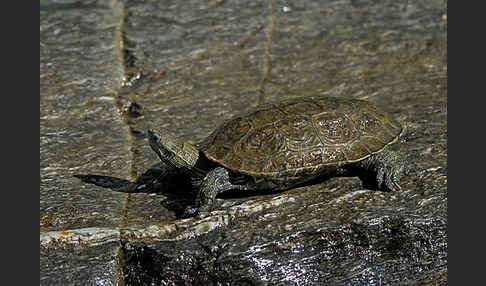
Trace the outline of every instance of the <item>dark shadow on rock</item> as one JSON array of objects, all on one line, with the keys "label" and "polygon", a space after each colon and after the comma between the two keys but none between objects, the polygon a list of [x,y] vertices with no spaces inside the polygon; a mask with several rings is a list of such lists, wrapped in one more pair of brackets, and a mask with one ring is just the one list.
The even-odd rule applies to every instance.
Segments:
[{"label": "dark shadow on rock", "polygon": [[132,192],[133,187],[133,183],[127,180],[114,177],[100,175],[84,174],[75,174],[73,176],[82,180],[83,182],[96,185],[105,188],[109,188],[113,190],[113,191],[129,193]]},{"label": "dark shadow on rock", "polygon": [[161,194],[167,198],[161,201],[161,205],[174,212],[178,216],[183,213],[185,207],[194,203],[197,194],[197,190],[193,185],[190,177],[186,174],[174,171],[169,168],[166,168],[160,163],[151,167],[137,178],[136,182],[131,182],[127,180],[109,176],[89,174],[75,174],[74,177],[78,178],[84,182],[105,188],[108,188],[115,192],[130,193],[152,193]]}]

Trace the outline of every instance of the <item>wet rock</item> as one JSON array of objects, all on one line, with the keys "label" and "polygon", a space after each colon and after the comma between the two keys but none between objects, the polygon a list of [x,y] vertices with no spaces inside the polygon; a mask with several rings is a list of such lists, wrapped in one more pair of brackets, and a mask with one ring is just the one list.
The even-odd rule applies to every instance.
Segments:
[{"label": "wet rock", "polygon": [[[48,0],[41,1],[40,20],[40,138],[40,211],[41,285],[61,284],[65,280],[74,285],[124,283],[128,285],[419,285],[447,285],[447,119],[446,5],[444,1],[355,1],[349,2],[289,1],[184,1],[168,4],[157,1],[89,1],[62,4]],[[195,197],[189,182],[166,171],[148,146],[144,133],[149,126],[161,126],[193,144],[199,142],[224,121],[265,101],[324,93],[333,96],[367,99],[407,123],[407,133],[395,147],[407,155],[409,173],[402,180],[402,191],[388,193],[367,189],[358,178],[336,178],[285,192],[253,195],[232,193],[218,197],[214,211],[197,218],[180,219],[181,209]]]},{"label": "wet rock", "polygon": [[69,246],[65,248],[59,246],[51,248],[40,248],[40,285],[118,285],[119,277],[117,266],[119,251],[119,242],[97,245],[91,245],[85,248]]}]

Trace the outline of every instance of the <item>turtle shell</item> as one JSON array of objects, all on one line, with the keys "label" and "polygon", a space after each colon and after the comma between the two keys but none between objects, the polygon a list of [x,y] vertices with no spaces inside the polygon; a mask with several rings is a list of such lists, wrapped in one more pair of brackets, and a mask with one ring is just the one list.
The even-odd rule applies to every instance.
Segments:
[{"label": "turtle shell", "polygon": [[276,178],[303,176],[316,174],[329,166],[337,166],[362,160],[373,154],[381,151],[388,145],[396,141],[402,130],[402,126],[388,114],[377,109],[375,105],[362,100],[317,96],[306,98],[297,98],[263,106],[257,110],[242,116],[237,117],[225,123],[213,132],[201,146],[201,151],[211,160],[231,170],[253,176]]}]

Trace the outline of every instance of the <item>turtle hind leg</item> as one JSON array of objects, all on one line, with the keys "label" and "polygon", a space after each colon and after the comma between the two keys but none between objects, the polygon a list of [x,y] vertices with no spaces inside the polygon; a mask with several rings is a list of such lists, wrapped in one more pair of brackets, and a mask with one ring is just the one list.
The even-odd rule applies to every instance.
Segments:
[{"label": "turtle hind leg", "polygon": [[188,217],[197,215],[201,213],[210,211],[217,195],[225,191],[235,189],[247,189],[246,185],[233,185],[230,181],[228,170],[222,167],[217,167],[207,173],[205,177],[203,178],[197,195],[195,207],[187,207],[184,212],[184,217]]},{"label": "turtle hind leg", "polygon": [[400,179],[405,170],[405,162],[403,154],[399,151],[386,150],[372,155],[366,159],[356,163],[354,167],[359,170],[356,170],[358,175],[363,182],[364,187],[376,188],[385,191],[398,191],[401,189],[400,184]]}]

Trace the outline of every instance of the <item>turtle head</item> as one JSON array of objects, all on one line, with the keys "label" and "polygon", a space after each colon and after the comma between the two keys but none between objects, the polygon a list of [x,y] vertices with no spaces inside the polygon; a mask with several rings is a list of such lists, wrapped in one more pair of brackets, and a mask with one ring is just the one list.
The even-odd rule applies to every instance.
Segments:
[{"label": "turtle head", "polygon": [[199,151],[191,144],[181,140],[172,135],[165,130],[161,129],[156,130],[150,128],[147,132],[148,141],[153,151],[159,156],[160,160],[178,169],[192,169],[196,163],[199,156]]}]

